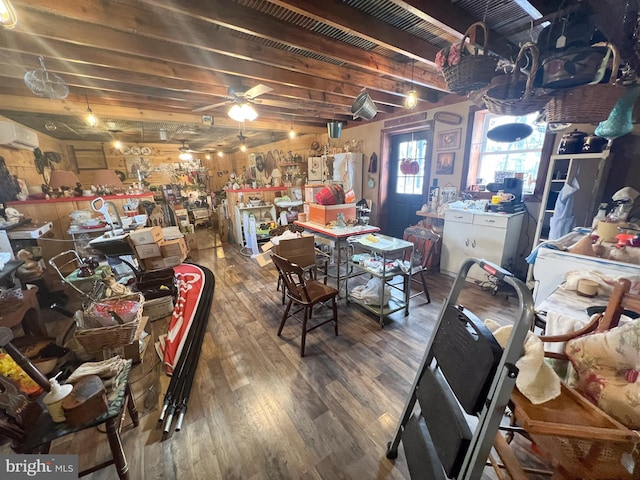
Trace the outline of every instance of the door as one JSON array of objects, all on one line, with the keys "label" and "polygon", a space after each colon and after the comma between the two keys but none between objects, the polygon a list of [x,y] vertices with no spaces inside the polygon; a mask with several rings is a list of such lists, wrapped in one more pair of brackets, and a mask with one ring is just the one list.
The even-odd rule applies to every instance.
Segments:
[{"label": "door", "polygon": [[416,223],[417,217],[415,213],[425,202],[426,194],[425,189],[429,182],[430,162],[427,155],[430,138],[430,130],[421,130],[416,132],[393,135],[391,139],[391,148],[389,165],[389,178],[387,192],[387,205],[385,218],[380,220],[384,233],[394,237],[401,238],[406,227]]}]

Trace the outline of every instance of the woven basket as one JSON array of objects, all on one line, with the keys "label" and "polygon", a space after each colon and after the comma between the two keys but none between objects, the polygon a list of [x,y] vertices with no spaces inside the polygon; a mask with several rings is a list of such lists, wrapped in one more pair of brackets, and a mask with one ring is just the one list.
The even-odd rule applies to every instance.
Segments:
[{"label": "woven basket", "polygon": [[487,55],[487,49],[488,33],[484,22],[476,22],[469,27],[461,41],[461,49],[465,48],[465,42],[472,30],[476,28],[481,28],[484,33],[483,55],[469,55],[461,56],[459,63],[455,65],[445,66],[442,70],[449,90],[455,93],[464,94],[472,90],[476,90],[488,85],[495,74],[498,58]]},{"label": "woven basket", "polygon": [[[522,46],[514,64],[513,72],[502,76],[500,85],[494,87],[490,86],[481,98],[488,109],[491,113],[502,115],[526,115],[543,109],[550,99],[548,94],[533,91],[533,81],[539,66],[539,53],[535,43],[527,42]],[[520,72],[519,65],[527,51],[531,52],[532,64],[527,75]]]},{"label": "woven basket", "polygon": [[619,65],[619,54],[617,49],[613,44],[601,42],[593,46],[606,46],[613,51],[613,63],[610,84],[601,83],[562,90],[557,90],[546,105],[547,123],[596,123],[606,119],[624,91],[624,87],[616,85]]},{"label": "woven basket", "polygon": [[124,300],[138,302],[138,306],[132,319],[126,323],[117,325],[95,328],[78,329],[73,335],[88,353],[96,353],[108,348],[114,348],[129,344],[134,340],[136,331],[141,320],[143,311],[144,298],[140,293],[118,297],[114,297],[96,302],[87,308],[85,312],[85,316],[90,315],[94,307],[99,304],[104,304],[107,302]]}]

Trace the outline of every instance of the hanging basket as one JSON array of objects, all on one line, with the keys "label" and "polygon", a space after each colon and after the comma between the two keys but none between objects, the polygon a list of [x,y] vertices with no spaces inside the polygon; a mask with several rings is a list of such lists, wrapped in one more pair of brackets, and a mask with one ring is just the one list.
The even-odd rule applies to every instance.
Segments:
[{"label": "hanging basket", "polygon": [[482,54],[473,54],[461,56],[459,63],[455,65],[444,66],[442,70],[448,87],[451,92],[461,94],[465,94],[470,91],[479,89],[489,84],[494,75],[498,60],[497,57],[487,55],[487,49],[488,33],[484,22],[476,22],[469,27],[466,32],[460,43],[461,51],[465,48],[465,42],[474,28],[481,28],[483,31],[484,41]]},{"label": "hanging basket", "polygon": [[[513,66],[513,72],[493,78],[492,85],[499,78],[499,84],[488,88],[482,97],[483,102],[491,113],[502,115],[524,115],[542,110],[550,99],[550,95],[540,92],[534,92],[533,84],[539,65],[539,53],[535,43],[527,42],[522,47]],[[531,55],[531,64],[527,75],[520,71],[520,63],[525,57],[527,50]]]},{"label": "hanging basket", "polygon": [[597,123],[606,119],[624,91],[624,87],[616,85],[619,65],[619,53],[614,44],[601,42],[593,46],[607,46],[613,53],[613,61],[611,77],[609,84],[601,83],[586,85],[564,90],[557,90],[546,105],[547,123]]}]

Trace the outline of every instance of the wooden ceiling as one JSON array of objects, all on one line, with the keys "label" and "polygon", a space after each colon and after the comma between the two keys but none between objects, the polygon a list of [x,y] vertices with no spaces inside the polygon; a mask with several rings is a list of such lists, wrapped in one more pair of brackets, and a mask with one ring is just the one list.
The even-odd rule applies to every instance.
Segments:
[{"label": "wooden ceiling", "polygon": [[[536,33],[557,8],[557,0],[189,0],[75,0],[12,0],[20,22],[14,30],[0,30],[0,114],[59,139],[107,141],[115,137],[128,142],[188,141],[193,148],[234,150],[240,145],[239,134],[242,130],[250,147],[285,138],[292,125],[299,134],[326,132],[326,122],[337,119],[351,125],[364,120],[353,120],[351,106],[364,87],[374,101],[380,118],[403,111],[404,94],[413,86],[423,107],[447,95],[444,80],[435,70],[433,60],[438,49],[461,38],[472,22],[486,18],[492,51],[512,57],[517,45]],[[25,72],[39,69],[41,55],[49,72],[60,76],[69,86],[69,96],[63,100],[36,97],[24,83]],[[241,125],[226,116],[235,93],[242,93],[259,84],[272,89],[255,100],[258,119]],[[89,105],[100,121],[94,129],[87,126],[83,119]],[[213,125],[203,124],[202,114],[213,116]]]}]

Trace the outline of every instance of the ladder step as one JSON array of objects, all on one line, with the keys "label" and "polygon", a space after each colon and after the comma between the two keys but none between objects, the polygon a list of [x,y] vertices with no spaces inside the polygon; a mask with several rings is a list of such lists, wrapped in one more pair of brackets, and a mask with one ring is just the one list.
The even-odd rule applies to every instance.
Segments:
[{"label": "ladder step", "polygon": [[402,442],[410,474],[411,480],[446,480],[445,474],[441,467],[432,441],[423,419],[416,415],[412,415],[403,429]]},{"label": "ladder step", "polygon": [[421,413],[425,420],[426,425],[433,440],[439,459],[449,478],[453,478],[458,475],[471,441],[472,433],[467,421],[454,395],[443,376],[438,370],[434,372],[430,367],[424,371],[416,390],[417,398],[420,405]]}]

